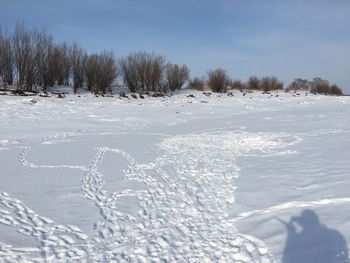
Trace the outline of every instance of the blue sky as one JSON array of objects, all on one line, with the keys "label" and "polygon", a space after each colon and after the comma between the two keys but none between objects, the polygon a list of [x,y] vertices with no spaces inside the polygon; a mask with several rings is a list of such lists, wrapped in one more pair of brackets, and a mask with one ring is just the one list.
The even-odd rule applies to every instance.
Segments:
[{"label": "blue sky", "polygon": [[164,55],[173,62],[188,64],[191,68],[192,75],[203,75],[211,68],[224,67],[233,78],[245,80],[251,75],[263,76],[274,75],[288,83],[295,77],[311,78],[315,76],[320,76],[338,84],[348,93],[350,93],[350,0],[344,0],[190,0],[123,0],[59,0],[0,0],[0,23],[10,29],[18,22],[23,22],[29,27],[46,27],[58,41],[77,42],[90,52],[106,50],[113,50],[117,56],[123,56],[132,51],[143,49]]}]

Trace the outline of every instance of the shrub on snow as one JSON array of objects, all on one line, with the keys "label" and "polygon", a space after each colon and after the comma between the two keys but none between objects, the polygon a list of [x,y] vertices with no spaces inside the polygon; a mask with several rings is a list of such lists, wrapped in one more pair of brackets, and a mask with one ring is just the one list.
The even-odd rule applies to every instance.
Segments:
[{"label": "shrub on snow", "polygon": [[121,60],[121,72],[124,84],[128,87],[131,92],[162,92],[166,90],[164,82],[165,58],[145,51],[140,51],[132,54]]},{"label": "shrub on snow", "polygon": [[189,77],[189,68],[185,65],[180,66],[176,64],[171,64],[169,63],[166,67],[166,77],[167,87],[172,91],[178,90],[181,89]]},{"label": "shrub on snow", "polygon": [[228,88],[228,83],[229,85],[230,80],[225,70],[221,69],[218,69],[214,70],[210,70],[208,73],[208,87],[214,92],[226,92]]}]

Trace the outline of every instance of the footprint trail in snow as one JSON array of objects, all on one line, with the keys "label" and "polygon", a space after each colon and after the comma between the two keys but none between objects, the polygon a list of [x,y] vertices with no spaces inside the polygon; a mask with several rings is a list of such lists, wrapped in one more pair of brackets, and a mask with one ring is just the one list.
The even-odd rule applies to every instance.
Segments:
[{"label": "footprint trail in snow", "polygon": [[[21,202],[4,192],[0,194],[0,223],[14,228],[19,232],[39,241],[40,246],[29,248],[16,248],[10,245],[0,243],[0,258],[12,262],[168,262],[273,262],[274,258],[262,241],[250,236],[239,233],[228,213],[234,206],[235,181],[239,175],[238,158],[243,155],[262,154],[289,154],[288,147],[300,141],[300,137],[259,133],[255,134],[243,132],[212,132],[208,133],[183,135],[166,138],[158,145],[161,154],[151,163],[138,163],[127,153],[121,150],[104,147],[98,148],[90,167],[70,165],[47,166],[30,163],[26,158],[31,149],[25,148],[18,158],[21,163],[36,169],[53,168],[79,169],[85,172],[81,185],[82,195],[94,204],[101,219],[93,225],[96,236],[89,236],[76,226],[56,224],[51,220],[37,214]],[[146,186],[144,190],[125,189],[119,192],[108,193],[104,188],[104,178],[99,169],[107,152],[121,155],[128,163],[128,169],[124,171],[125,180],[140,182]],[[125,197],[132,197],[137,199],[140,210],[133,215],[119,211],[116,207]]]}]

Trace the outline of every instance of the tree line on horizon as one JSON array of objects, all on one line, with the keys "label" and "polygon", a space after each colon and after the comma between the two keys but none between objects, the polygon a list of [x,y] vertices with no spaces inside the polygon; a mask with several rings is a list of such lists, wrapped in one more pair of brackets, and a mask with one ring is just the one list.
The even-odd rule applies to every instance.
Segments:
[{"label": "tree line on horizon", "polygon": [[264,77],[260,78],[252,76],[245,82],[238,80],[232,80],[224,69],[209,70],[206,76],[190,78],[190,69],[185,65],[171,64],[165,57],[144,51],[134,52],[123,58],[117,60],[112,52],[89,53],[78,44],[57,43],[49,32],[43,29],[29,29],[23,24],[17,24],[11,34],[0,26],[0,82],[4,88],[15,86],[18,90],[27,91],[32,91],[40,88],[45,91],[48,87],[59,86],[71,86],[75,93],[80,89],[85,89],[96,94],[105,93],[116,83],[117,79],[121,79],[124,85],[132,92],[166,92],[182,89],[186,83],[188,88],[203,90],[209,89],[214,92],[226,92],[231,89],[244,91],[253,90],[260,90],[264,92],[275,90],[295,91],[302,90],[320,94],[343,95],[342,90],[335,84],[331,85],[328,81],[317,77],[310,81],[305,79],[297,78],[285,88],[283,83],[275,77]]}]

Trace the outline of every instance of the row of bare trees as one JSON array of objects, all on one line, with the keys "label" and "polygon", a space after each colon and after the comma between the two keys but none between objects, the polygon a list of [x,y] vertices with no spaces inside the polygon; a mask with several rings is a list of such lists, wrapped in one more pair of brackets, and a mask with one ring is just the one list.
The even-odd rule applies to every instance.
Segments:
[{"label": "row of bare trees", "polygon": [[45,90],[48,86],[52,86],[57,83],[59,85],[67,84],[69,82],[70,72],[70,66],[69,47],[65,44],[55,44],[52,35],[44,30],[32,29],[34,30],[29,30],[22,24],[18,24],[12,34],[3,35],[4,42],[10,43],[6,49],[6,53],[10,53],[12,58],[9,62],[9,68],[12,72],[13,78],[9,81],[3,78],[2,78],[4,85],[12,85],[15,79],[17,80],[16,84],[19,89],[23,89],[31,91],[35,87],[42,86]]},{"label": "row of bare trees", "polygon": [[318,77],[316,77],[310,81],[306,79],[297,78],[291,83],[289,85],[286,90],[287,91],[308,91],[314,93],[328,95],[326,94],[335,95],[343,95],[343,93],[341,89],[335,84],[330,85],[329,81],[323,79]]},{"label": "row of bare trees", "polygon": [[0,80],[4,86],[13,85],[22,90],[29,91],[39,87],[45,90],[49,87],[57,85],[72,85],[75,93],[81,87],[95,93],[105,93],[120,75],[125,85],[133,92],[165,92],[169,90],[173,91],[182,88],[189,77],[189,70],[187,66],[168,63],[164,57],[142,51],[133,53],[117,62],[112,52],[105,52],[89,54],[76,43],[69,45],[65,43],[57,43],[53,40],[53,36],[44,30],[28,29],[22,24],[17,24],[14,30],[11,34],[0,27]]},{"label": "row of bare trees", "polygon": [[254,76],[250,77],[247,82],[243,82],[239,80],[232,80],[228,75],[224,69],[218,69],[214,70],[209,70],[207,77],[197,78],[192,79],[189,83],[189,86],[194,89],[203,90],[207,88],[214,92],[226,92],[229,90],[238,90],[242,91],[253,90],[260,90],[266,92],[270,91],[275,90],[283,89],[283,82],[279,81],[276,77],[264,77],[260,79]]},{"label": "row of bare trees", "polygon": [[11,85],[16,85],[18,89],[31,91],[35,87],[42,87],[45,89],[50,86],[56,85],[68,85],[71,71],[71,66],[70,47],[66,44],[58,44],[54,43],[52,35],[45,31],[36,29],[30,30],[26,28],[23,24],[17,24],[14,30],[11,34],[0,27],[0,79],[4,87]]},{"label": "row of bare trees", "polygon": [[189,77],[189,68],[185,65],[180,66],[176,64],[167,63],[165,57],[142,51],[135,53],[133,53],[121,60],[121,72],[124,83],[129,89],[132,92],[165,92],[169,90],[174,91],[182,88]]},{"label": "row of bare trees", "polygon": [[[232,80],[223,69],[216,69],[208,72],[207,77],[200,78],[196,77],[189,81],[189,87],[194,89],[201,90],[209,89],[214,92],[226,92],[230,90],[251,91],[256,90],[264,92],[267,92],[275,90],[284,90],[284,83],[275,77],[265,77],[259,78],[255,76],[251,76],[245,83],[239,80]],[[343,95],[342,89],[335,84],[331,85],[328,81],[318,77],[314,77],[311,81],[305,79],[297,78],[288,85],[285,90],[286,92],[293,91],[305,91],[317,94],[334,95]]]},{"label": "row of bare trees", "polygon": [[[260,78],[253,76],[245,82],[231,79],[224,69],[209,70],[206,77],[190,79],[190,70],[186,65],[170,64],[165,57],[143,51],[133,53],[117,61],[112,52],[103,52],[90,54],[76,43],[69,45],[65,43],[56,43],[52,35],[43,29],[27,29],[24,24],[17,24],[12,33],[0,27],[0,82],[5,87],[13,85],[21,90],[30,91],[39,87],[45,90],[49,87],[57,85],[72,86],[75,93],[80,88],[85,88],[94,93],[106,93],[120,75],[125,86],[132,92],[162,92],[173,91],[183,88],[187,82],[189,87],[200,90],[209,89],[214,92],[225,92],[230,89],[245,90],[260,90],[264,92],[283,89],[285,85],[275,77],[266,77]],[[329,82],[320,78],[315,78],[311,81],[296,78],[285,90],[305,90],[316,93],[341,95],[342,91],[338,86],[329,84]]]},{"label": "row of bare trees", "polygon": [[0,80],[5,88],[9,85],[13,85],[22,90],[31,91],[35,88],[40,87],[45,90],[49,87],[56,85],[72,85],[75,92],[79,88],[87,87],[91,92],[106,92],[107,88],[111,85],[118,75],[118,67],[115,59],[113,53],[104,52],[97,54],[89,54],[76,43],[72,45],[63,44],[54,42],[53,36],[44,30],[33,29],[33,30],[28,29],[22,24],[17,24],[14,30],[11,34],[0,27]]},{"label": "row of bare trees", "polygon": [[230,85],[231,89],[241,90],[249,90],[253,91],[254,90],[258,90],[263,92],[267,92],[275,90],[280,90],[284,89],[284,85],[282,81],[281,81],[277,78],[273,76],[269,77],[265,77],[259,78],[255,76],[251,76],[246,82],[242,82],[238,80],[230,82]]}]

